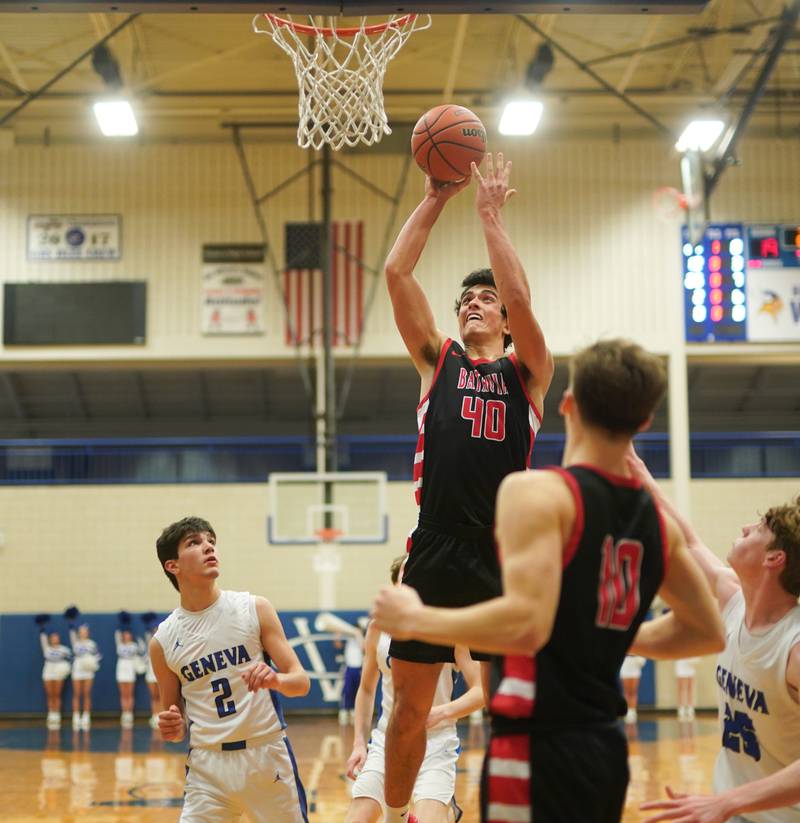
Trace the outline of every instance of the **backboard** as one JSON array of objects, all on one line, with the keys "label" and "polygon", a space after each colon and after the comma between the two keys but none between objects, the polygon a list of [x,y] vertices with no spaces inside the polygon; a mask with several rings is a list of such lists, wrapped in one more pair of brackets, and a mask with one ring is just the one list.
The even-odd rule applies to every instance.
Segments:
[{"label": "backboard", "polygon": [[388,539],[388,517],[386,497],[386,474],[382,472],[345,472],[341,473],[271,473],[269,480],[269,505],[267,525],[267,541],[279,545],[310,545],[323,543],[322,532],[326,527],[338,531],[334,541],[339,544],[368,544],[385,543]]},{"label": "backboard", "polygon": [[284,0],[277,2],[273,0],[1,0],[0,12],[115,12],[126,13],[141,12],[152,13],[163,12],[250,13],[269,12],[277,14],[366,15],[388,15],[398,13],[462,14],[568,13],[687,14],[699,13],[707,6],[708,0],[617,0],[493,0],[478,2],[471,0],[412,0],[400,3],[382,0]]}]

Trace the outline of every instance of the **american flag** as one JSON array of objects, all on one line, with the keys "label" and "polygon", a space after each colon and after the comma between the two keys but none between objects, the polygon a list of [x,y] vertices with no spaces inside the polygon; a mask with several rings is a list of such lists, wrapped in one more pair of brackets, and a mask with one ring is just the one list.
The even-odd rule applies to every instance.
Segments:
[{"label": "american flag", "polygon": [[[331,255],[333,306],[333,341],[335,346],[350,346],[357,342],[363,321],[364,293],[363,246],[363,221],[331,222],[331,235],[332,251]],[[286,345],[321,345],[323,322],[323,275],[321,269],[294,268],[284,271],[284,286],[290,322],[286,322],[285,339]]]}]

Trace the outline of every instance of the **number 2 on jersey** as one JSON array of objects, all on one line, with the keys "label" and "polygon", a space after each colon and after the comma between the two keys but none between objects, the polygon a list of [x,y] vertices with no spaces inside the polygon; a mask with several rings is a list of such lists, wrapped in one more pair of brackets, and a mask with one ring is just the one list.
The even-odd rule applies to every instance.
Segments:
[{"label": "number 2 on jersey", "polygon": [[213,692],[221,692],[215,699],[216,706],[219,718],[224,718],[237,712],[235,702],[232,700],[226,702],[226,699],[232,696],[232,692],[228,678],[221,678],[210,682],[210,684]]},{"label": "number 2 on jersey", "polygon": [[640,603],[639,585],[643,550],[642,542],[626,539],[614,542],[612,535],[607,535],[603,543],[596,626],[623,631],[629,628],[638,611]]}]

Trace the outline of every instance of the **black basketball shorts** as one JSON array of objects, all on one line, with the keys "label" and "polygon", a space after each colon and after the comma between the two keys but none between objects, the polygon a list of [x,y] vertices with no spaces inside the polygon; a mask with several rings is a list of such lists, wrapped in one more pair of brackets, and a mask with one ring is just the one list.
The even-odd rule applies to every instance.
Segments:
[{"label": "black basketball shorts", "polygon": [[[438,607],[453,608],[468,606],[499,596],[502,590],[499,564],[491,528],[475,529],[464,528],[444,529],[426,520],[424,525],[420,525],[411,536],[411,548],[403,575],[403,583],[415,589],[425,604]],[[454,662],[454,650],[452,646],[440,646],[417,641],[393,641],[390,647],[390,656],[402,660],[425,663]],[[489,660],[492,656],[481,652],[470,652],[474,660]]]},{"label": "black basketball shorts", "polygon": [[600,727],[562,729],[543,733],[527,731],[518,734],[492,734],[484,763],[481,785],[481,823],[495,823],[512,819],[543,823],[618,823],[622,816],[629,777],[627,740],[618,724]]}]

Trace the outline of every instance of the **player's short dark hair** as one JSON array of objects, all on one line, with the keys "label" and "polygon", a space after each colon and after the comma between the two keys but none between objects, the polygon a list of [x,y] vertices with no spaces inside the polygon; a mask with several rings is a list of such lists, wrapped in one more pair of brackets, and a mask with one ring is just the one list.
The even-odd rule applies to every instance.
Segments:
[{"label": "player's short dark hair", "polygon": [[667,384],[666,371],[660,358],[627,339],[613,339],[596,343],[578,352],[570,361],[570,384],[582,420],[589,425],[599,428],[615,436],[633,436],[652,415],[664,396]]},{"label": "player's short dark hair", "polygon": [[404,554],[393,559],[393,560],[390,566],[390,577],[392,584],[396,584],[399,578],[402,567],[407,558],[408,554]]},{"label": "player's short dark hair", "polygon": [[[461,290],[454,306],[456,315],[459,313],[461,302],[466,291],[474,286],[483,285],[497,289],[492,270],[489,268],[481,268],[473,271],[462,280],[461,286]],[[507,334],[504,337],[503,345],[505,350],[513,343],[511,335]],[[501,302],[501,312],[503,317],[507,319],[507,309]]]},{"label": "player's short dark hair", "polygon": [[795,597],[800,597],[800,496],[786,505],[771,507],[764,516],[764,522],[776,538],[769,548],[783,551],[786,556],[786,565],[779,578],[780,583],[784,589]]},{"label": "player's short dark hair", "polygon": [[163,567],[167,560],[178,560],[178,548],[180,543],[187,534],[207,532],[216,539],[216,534],[210,523],[201,517],[190,516],[182,519],[165,527],[156,542],[157,554],[163,570],[175,589],[181,591],[175,576]]}]

